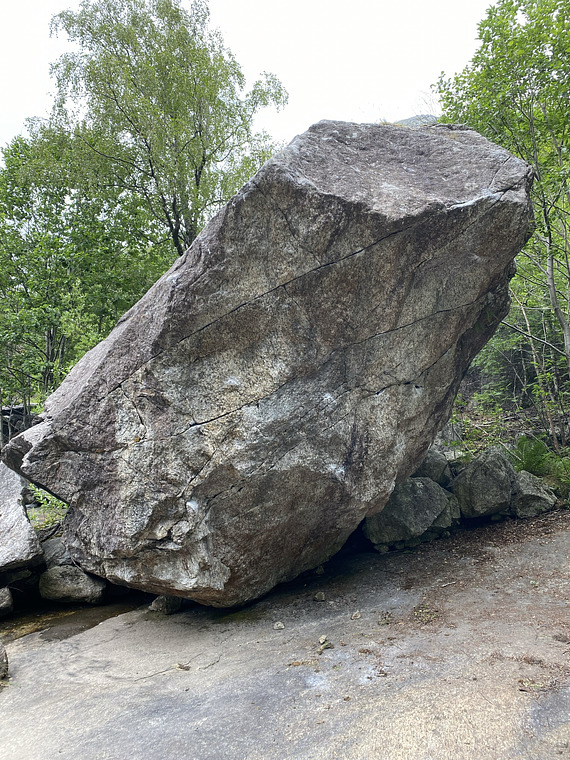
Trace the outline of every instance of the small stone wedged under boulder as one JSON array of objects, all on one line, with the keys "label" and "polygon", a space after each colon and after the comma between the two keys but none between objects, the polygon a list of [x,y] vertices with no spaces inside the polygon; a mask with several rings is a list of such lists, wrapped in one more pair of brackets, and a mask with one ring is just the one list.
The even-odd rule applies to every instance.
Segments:
[{"label": "small stone wedged under boulder", "polygon": [[374,545],[378,551],[386,551],[391,547],[400,548],[436,538],[446,530],[459,522],[460,512],[457,498],[428,477],[413,477],[396,486],[385,507],[380,513],[366,518],[363,529],[364,534]]},{"label": "small stone wedged under boulder", "polygon": [[86,602],[92,604],[102,603],[107,584],[103,579],[87,575],[80,568],[70,565],[62,565],[50,568],[39,577],[39,592],[44,599],[66,603]]},{"label": "small stone wedged under boulder", "polygon": [[381,512],[395,486],[417,469],[436,433],[447,420],[463,373],[508,311],[512,260],[531,233],[530,167],[471,130],[441,125],[423,128],[320,122],[271,159],[207,226],[188,251],[120,321],[111,335],[83,358],[47,403],[43,421],[11,441],[3,453],[9,464],[71,505],[66,522],[66,540],[72,559],[88,571],[156,594],[179,595],[217,606],[241,604],[331,557],[366,516]]},{"label": "small stone wedged under boulder", "polygon": [[423,461],[412,477],[426,477],[443,487],[447,487],[452,478],[452,475],[448,460],[444,454],[431,446]]},{"label": "small stone wedged under boulder", "polygon": [[11,591],[9,587],[0,588],[0,618],[7,617],[12,613],[13,609],[13,600]]}]

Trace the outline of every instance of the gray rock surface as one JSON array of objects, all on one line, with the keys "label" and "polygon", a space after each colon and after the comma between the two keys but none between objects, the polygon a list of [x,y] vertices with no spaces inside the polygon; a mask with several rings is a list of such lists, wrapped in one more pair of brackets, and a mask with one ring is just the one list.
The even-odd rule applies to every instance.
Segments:
[{"label": "gray rock surface", "polygon": [[423,461],[412,477],[424,477],[429,478],[443,487],[447,486],[451,480],[452,476],[448,460],[444,454],[435,448],[430,447]]},{"label": "gray rock surface", "polygon": [[551,509],[555,506],[557,499],[553,491],[549,488],[537,477],[526,471],[520,471],[516,477],[516,492],[513,498],[511,509],[512,513],[518,517],[523,518],[535,516]]},{"label": "gray rock surface", "polygon": [[100,578],[89,576],[76,566],[63,565],[50,568],[39,577],[39,591],[42,598],[65,603],[85,602],[98,605],[102,600],[106,586],[106,582]]},{"label": "gray rock surface", "polygon": [[42,554],[39,541],[26,515],[22,499],[22,492],[26,485],[20,476],[0,462],[0,572],[11,570],[41,561]]},{"label": "gray rock surface", "polygon": [[150,605],[149,609],[166,615],[170,615],[179,612],[182,606],[182,599],[178,597],[162,595],[156,597]]},{"label": "gray rock surface", "polygon": [[13,601],[11,591],[9,587],[0,588],[0,618],[7,617],[12,613],[13,609]]},{"label": "gray rock surface", "polygon": [[413,477],[396,486],[382,512],[367,518],[364,524],[364,533],[374,544],[384,548],[400,542],[404,543],[425,536],[426,540],[432,539],[459,521],[460,513],[457,498],[427,477]]},{"label": "gray rock surface", "polygon": [[70,504],[65,537],[73,559],[89,571],[157,594],[182,595],[212,605],[240,604],[320,563],[337,551],[365,516],[381,511],[394,487],[417,468],[435,434],[447,420],[462,374],[508,310],[508,281],[513,272],[512,260],[531,232],[530,167],[472,131],[440,125],[416,130],[392,126],[320,122],[269,161],[208,225],[189,250],[123,318],[108,338],[84,357],[46,404],[45,420],[11,441],[3,454],[11,465]]},{"label": "gray rock surface", "polygon": [[49,569],[53,567],[73,564],[68,550],[61,537],[57,536],[42,542],[41,546],[44,556],[45,563]]},{"label": "gray rock surface", "polygon": [[500,447],[490,447],[474,460],[468,464],[450,484],[449,488],[457,497],[463,517],[470,518],[487,516],[508,512],[516,489],[516,473],[512,464],[507,458]]},{"label": "gray rock surface", "polygon": [[8,658],[6,650],[1,641],[0,644],[0,680],[7,678],[8,674]]}]

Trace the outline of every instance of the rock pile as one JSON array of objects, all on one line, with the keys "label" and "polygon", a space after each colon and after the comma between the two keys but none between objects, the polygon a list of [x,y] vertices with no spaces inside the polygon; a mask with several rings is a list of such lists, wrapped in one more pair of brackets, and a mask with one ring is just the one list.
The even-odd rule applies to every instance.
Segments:
[{"label": "rock pile", "polygon": [[[558,500],[553,491],[539,478],[525,471],[517,472],[501,448],[491,447],[463,468],[453,479],[444,473],[451,475],[447,461],[444,455],[432,449],[414,476],[397,485],[383,511],[366,519],[363,529],[365,534],[380,552],[414,546],[438,537],[463,520],[495,516],[532,517],[554,508]],[[424,476],[429,472],[434,478]]]},{"label": "rock pile", "polygon": [[65,536],[72,560],[86,570],[116,582],[160,594],[185,596],[212,605],[234,605],[255,597],[332,556],[364,517],[381,512],[394,488],[418,467],[435,434],[446,420],[463,373],[507,311],[512,260],[531,233],[530,167],[470,130],[439,125],[414,130],[403,127],[320,122],[267,163],[202,232],[190,249],[123,318],[108,338],[84,357],[48,402],[42,422],[11,441],[4,454],[8,464],[70,504]]}]

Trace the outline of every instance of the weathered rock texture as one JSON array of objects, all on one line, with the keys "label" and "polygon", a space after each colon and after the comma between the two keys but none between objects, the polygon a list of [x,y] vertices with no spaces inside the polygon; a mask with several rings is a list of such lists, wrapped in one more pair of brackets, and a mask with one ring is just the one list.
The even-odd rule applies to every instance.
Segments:
[{"label": "weathered rock texture", "polygon": [[366,519],[364,525],[364,535],[381,551],[387,551],[389,547],[400,544],[408,544],[412,541],[432,540],[442,534],[446,529],[459,522],[460,516],[459,505],[455,496],[428,477],[414,477],[407,479],[396,486],[385,507],[381,512]]},{"label": "weathered rock texture", "polygon": [[204,230],[188,251],[119,323],[111,335],[82,360],[46,405],[45,421],[12,441],[5,455],[10,464],[72,505],[67,520],[67,540],[73,559],[90,572],[159,594],[181,595],[214,605],[241,604],[333,555],[365,516],[381,511],[395,485],[416,470],[437,430],[446,422],[462,374],[507,311],[512,261],[530,232],[530,168],[472,131],[441,126],[413,130],[402,127],[321,122],[299,137],[260,170]]},{"label": "weathered rock texture", "polygon": [[517,477],[514,467],[500,447],[489,447],[479,457],[468,464],[450,484],[449,488],[458,499],[462,516],[466,518],[482,517],[502,513],[509,513],[513,496],[517,488]]},{"label": "weathered rock texture", "polygon": [[23,491],[26,485],[21,477],[0,462],[0,573],[40,562],[42,555],[39,541],[27,517],[23,504]]},{"label": "weathered rock texture", "polygon": [[97,604],[102,601],[106,586],[105,581],[100,578],[92,577],[83,572],[80,568],[68,565],[51,567],[39,577],[39,591],[42,598],[66,603],[85,602],[93,604]]},{"label": "weathered rock texture", "polygon": [[552,490],[548,487],[537,477],[523,470],[517,474],[516,481],[516,492],[513,499],[511,510],[514,515],[518,517],[532,517],[542,513],[551,509],[555,506],[557,499]]}]

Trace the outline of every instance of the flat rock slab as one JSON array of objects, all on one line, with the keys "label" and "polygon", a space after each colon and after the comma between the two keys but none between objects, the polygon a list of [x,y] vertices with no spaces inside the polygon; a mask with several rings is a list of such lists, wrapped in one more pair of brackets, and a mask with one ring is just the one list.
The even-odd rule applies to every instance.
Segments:
[{"label": "flat rock slab", "polygon": [[[49,632],[29,635],[7,645],[12,679],[0,693],[0,742],[3,760],[124,760],[125,756],[154,760],[332,760],[420,760],[547,760],[568,757],[570,690],[568,685],[570,512],[555,512],[539,517],[466,532],[407,553],[380,556],[374,553],[337,557],[326,565],[324,575],[310,574],[235,613],[196,607],[169,617],[142,609],[107,621],[90,630],[63,641],[49,640]],[[323,649],[323,636],[334,646]]]},{"label": "flat rock slab", "polygon": [[47,402],[45,420],[10,442],[4,453],[9,464],[71,505],[65,535],[73,559],[86,571],[157,594],[178,595],[220,607],[243,603],[331,557],[365,516],[380,512],[394,487],[417,468],[436,433],[449,416],[459,380],[509,309],[508,282],[514,271],[512,262],[531,232],[530,167],[471,130],[443,125],[416,130],[393,126],[319,122],[270,160],[204,229],[189,250],[121,320],[109,337],[83,358]]}]

